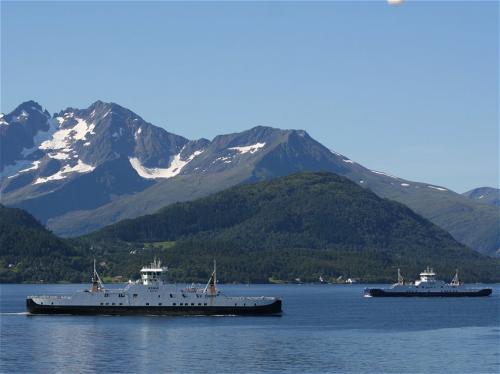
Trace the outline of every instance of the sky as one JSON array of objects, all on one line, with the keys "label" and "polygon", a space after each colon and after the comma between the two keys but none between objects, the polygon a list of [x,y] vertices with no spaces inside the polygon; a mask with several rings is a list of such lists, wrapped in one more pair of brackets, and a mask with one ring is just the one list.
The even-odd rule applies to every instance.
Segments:
[{"label": "sky", "polygon": [[169,131],[192,139],[242,131],[257,125],[306,130],[315,140],[369,168],[383,171],[411,180],[441,185],[459,192],[482,186],[499,187],[499,5],[496,1],[426,2],[408,1],[396,7],[382,0],[351,2],[5,2],[1,1],[1,59],[0,110],[7,114],[23,101],[34,99],[52,113],[68,107],[84,108],[97,100],[115,102],[132,110],[148,121]]}]

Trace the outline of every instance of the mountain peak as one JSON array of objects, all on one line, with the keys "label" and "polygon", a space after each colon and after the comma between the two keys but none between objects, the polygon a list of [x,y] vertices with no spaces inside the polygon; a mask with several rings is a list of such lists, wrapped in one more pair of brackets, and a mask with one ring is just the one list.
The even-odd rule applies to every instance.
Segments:
[{"label": "mountain peak", "polygon": [[35,101],[31,100],[23,102],[19,105],[11,112],[6,116],[11,121],[16,121],[14,122],[20,121],[24,119],[27,119],[30,115],[34,114],[38,115],[39,113],[48,118],[50,115],[48,111],[43,109],[41,105]]}]

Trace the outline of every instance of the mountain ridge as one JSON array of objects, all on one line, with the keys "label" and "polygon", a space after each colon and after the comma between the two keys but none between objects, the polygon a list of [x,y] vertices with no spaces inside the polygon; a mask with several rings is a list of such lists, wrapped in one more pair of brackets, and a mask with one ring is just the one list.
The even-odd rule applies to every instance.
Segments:
[{"label": "mountain ridge", "polygon": [[[73,236],[92,231],[119,220],[152,213],[162,206],[203,196],[232,186],[268,179],[301,171],[326,171],[342,175],[386,198],[401,202],[450,232],[459,241],[483,253],[500,256],[500,230],[497,207],[480,203],[443,187],[430,184],[410,181],[366,168],[345,156],[330,150],[312,138],[303,130],[285,130],[260,126],[238,133],[219,135],[210,140],[204,139],[192,140],[173,134],[146,121],[132,111],[116,104],[97,101],[85,109],[68,108],[47,119],[42,129],[51,128],[38,137],[38,147],[33,146],[25,157],[19,149],[6,157],[2,157],[0,189],[3,203],[9,206],[19,206],[33,213],[54,231],[65,236]],[[16,143],[16,138],[8,134],[6,129],[20,121],[25,125],[30,121],[29,115],[19,119],[19,107],[3,118],[0,127],[0,144]],[[34,121],[40,122],[40,111],[33,110]],[[95,191],[99,191],[98,198],[92,201]],[[29,108],[32,103],[21,104]],[[39,123],[32,126],[43,126]]]}]

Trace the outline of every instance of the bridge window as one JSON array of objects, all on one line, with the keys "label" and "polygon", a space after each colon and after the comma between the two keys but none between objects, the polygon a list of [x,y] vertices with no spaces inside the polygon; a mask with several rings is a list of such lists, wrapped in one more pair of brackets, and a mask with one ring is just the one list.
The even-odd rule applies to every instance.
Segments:
[{"label": "bridge window", "polygon": [[147,306],[149,306],[149,303],[146,303]]},{"label": "bridge window", "polygon": [[192,303],[190,304],[193,306],[196,304]]},{"label": "bridge window", "polygon": [[158,303],[159,306],[163,305],[161,304],[163,303]]},{"label": "bridge window", "polygon": [[173,303],[173,306],[176,306],[176,303]]}]

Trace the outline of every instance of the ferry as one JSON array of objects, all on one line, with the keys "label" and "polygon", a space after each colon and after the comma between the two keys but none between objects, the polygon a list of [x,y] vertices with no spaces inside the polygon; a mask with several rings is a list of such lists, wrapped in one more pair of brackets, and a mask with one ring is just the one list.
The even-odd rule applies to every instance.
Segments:
[{"label": "ferry", "polygon": [[420,273],[420,279],[412,283],[405,283],[404,278],[401,276],[400,269],[398,269],[398,282],[394,284],[389,288],[382,289],[378,288],[365,288],[364,293],[364,297],[472,297],[489,296],[492,292],[492,288],[484,288],[480,289],[472,288],[468,288],[458,279],[458,270],[450,283],[445,283],[444,281],[435,279],[436,275],[432,268],[427,267],[426,270]]},{"label": "ferry", "polygon": [[29,296],[26,301],[28,313],[32,314],[115,315],[279,315],[282,311],[282,300],[275,297],[235,297],[227,296],[217,289],[216,265],[214,260],[214,268],[209,280],[204,288],[198,288],[193,285],[179,290],[176,285],[167,282],[166,275],[168,268],[161,265],[161,262],[155,259],[153,263],[141,269],[141,279],[134,282],[130,281],[123,289],[106,289],[96,269],[95,260],[91,288],[86,290],[79,291],[69,296]]}]

